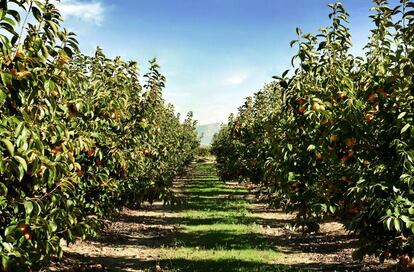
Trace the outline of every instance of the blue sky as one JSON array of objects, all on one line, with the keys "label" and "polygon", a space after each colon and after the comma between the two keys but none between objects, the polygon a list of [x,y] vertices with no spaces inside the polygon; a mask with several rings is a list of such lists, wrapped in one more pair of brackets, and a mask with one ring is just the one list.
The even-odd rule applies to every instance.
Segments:
[{"label": "blue sky", "polygon": [[[167,76],[167,85],[164,95],[166,101],[174,104],[177,111],[183,114],[191,110],[200,124],[225,122],[229,114],[236,111],[245,98],[258,90],[275,75],[290,68],[290,60],[295,51],[288,44],[295,36],[295,28],[299,26],[306,32],[315,33],[319,28],[329,25],[327,4],[333,1],[322,0],[144,0],[61,0],[60,8],[65,21],[64,25],[76,33],[83,52],[91,54],[98,45],[111,57],[119,55],[125,59],[135,60],[140,63],[141,74],[145,72],[148,60],[156,56],[161,66],[161,71]],[[372,2],[368,0],[344,0],[343,3],[351,16],[350,28],[353,35],[354,54],[362,54],[362,48],[366,41],[372,24],[368,16]]]}]

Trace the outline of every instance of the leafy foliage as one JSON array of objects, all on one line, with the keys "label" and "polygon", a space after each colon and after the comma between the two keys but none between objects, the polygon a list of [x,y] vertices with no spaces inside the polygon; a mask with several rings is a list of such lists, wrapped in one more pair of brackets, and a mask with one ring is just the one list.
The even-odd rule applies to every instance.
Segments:
[{"label": "leafy foliage", "polygon": [[305,231],[316,231],[320,220],[327,217],[333,217],[344,223],[348,230],[360,236],[361,248],[353,254],[357,258],[361,258],[366,254],[376,255],[382,260],[389,258],[399,259],[406,268],[413,266],[411,259],[414,255],[414,201],[412,188],[414,180],[414,76],[414,5],[413,1],[403,0],[397,7],[390,7],[386,0],[375,0],[371,17],[375,25],[365,49],[366,57],[356,57],[350,54],[351,38],[347,25],[349,16],[341,3],[329,4],[331,25],[321,29],[317,35],[305,34],[298,28],[296,32],[299,37],[290,44],[298,49],[291,62],[295,70],[276,77],[274,82],[252,98],[248,98],[236,116],[231,116],[228,123],[215,137],[212,150],[217,157],[221,177],[226,180],[243,178],[258,183],[262,188],[261,193],[269,202],[289,212],[297,212],[298,225]]},{"label": "leafy foliage", "polygon": [[171,188],[173,178],[191,161],[193,150],[199,145],[191,112],[182,124],[172,105],[164,104],[162,97],[165,80],[155,60],[150,61],[150,68],[144,86],[140,85],[137,63],[125,62],[119,58],[107,59],[99,47],[93,57],[80,54],[75,34],[60,27],[61,17],[55,6],[49,1],[1,0],[0,25],[0,62],[1,66],[0,99],[0,260],[2,271],[21,271],[38,270],[48,265],[51,255],[62,255],[60,241],[74,242],[76,238],[96,235],[103,223],[123,205],[138,206],[144,201],[162,199],[167,202],[173,200]]}]

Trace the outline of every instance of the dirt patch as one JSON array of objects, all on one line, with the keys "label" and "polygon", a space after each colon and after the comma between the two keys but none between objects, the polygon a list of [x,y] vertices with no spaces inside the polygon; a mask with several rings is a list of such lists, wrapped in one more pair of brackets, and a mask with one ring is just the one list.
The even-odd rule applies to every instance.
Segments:
[{"label": "dirt patch", "polygon": [[[138,210],[123,209],[117,219],[105,230],[100,238],[86,241],[81,241],[69,246],[64,246],[65,257],[52,265],[51,270],[56,271],[175,271],[167,267],[174,267],[174,263],[159,266],[160,259],[165,262],[164,249],[174,250],[177,245],[177,241],[182,233],[183,224],[188,224],[188,218],[183,217],[182,209],[169,208],[158,203]],[[351,255],[357,244],[357,239],[347,234],[342,225],[336,222],[323,223],[319,233],[304,236],[286,227],[294,221],[294,215],[285,214],[280,211],[269,209],[263,204],[251,203],[248,208],[248,213],[243,222],[253,226],[259,226],[260,231],[252,237],[247,237],[253,241],[266,242],[270,247],[283,254],[272,262],[275,266],[281,267],[280,271],[389,271],[392,263],[380,264],[374,259],[368,258],[361,262],[353,261]],[[236,193],[226,195],[218,194],[214,197],[219,201],[229,201],[233,199],[246,199],[251,200],[251,195]],[[192,181],[183,179],[177,182],[176,190],[180,193]],[[220,271],[220,264],[206,263],[205,269],[196,271]],[[228,183],[226,188],[243,189],[245,185],[236,183]],[[197,241],[191,241],[194,246],[194,250],[198,250]],[[215,195],[207,195],[205,199],[210,199]],[[209,221],[204,219],[199,221],[205,224]],[[192,270],[180,269],[176,271],[195,271]],[[184,262],[189,262],[192,260],[180,260]],[[180,194],[185,198],[187,194]],[[192,184],[195,188],[198,184]],[[265,267],[263,271],[269,271]]]},{"label": "dirt patch", "polygon": [[[80,241],[73,245],[64,248],[65,258],[53,266],[53,271],[145,271],[156,268],[157,260],[163,258],[159,249],[168,246],[173,246],[174,233],[180,229],[178,213],[165,211],[163,206],[158,204],[140,211],[124,209],[116,221],[112,223],[99,239],[84,241]],[[320,233],[305,237],[295,232],[288,230],[285,226],[291,222],[293,216],[277,211],[268,210],[264,205],[253,205],[251,216],[262,229],[262,233],[274,241],[285,255],[274,263],[294,266],[297,263],[309,265],[307,269],[314,271],[334,271],[332,269],[339,271],[385,271],[388,265],[380,264],[373,259],[367,259],[362,263],[352,260],[351,255],[356,245],[356,239],[349,236],[341,224],[334,222],[322,224]]]}]

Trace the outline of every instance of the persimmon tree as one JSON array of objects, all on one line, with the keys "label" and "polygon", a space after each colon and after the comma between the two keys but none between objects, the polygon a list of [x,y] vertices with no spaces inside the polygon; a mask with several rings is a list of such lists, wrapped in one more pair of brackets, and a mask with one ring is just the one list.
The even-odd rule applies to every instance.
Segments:
[{"label": "persimmon tree", "polygon": [[124,61],[119,58],[108,59],[98,47],[94,56],[87,56],[80,53],[74,33],[60,27],[61,16],[51,1],[2,0],[0,18],[0,62],[1,66],[0,99],[0,259],[2,271],[37,271],[48,265],[52,256],[62,256],[61,240],[71,243],[78,237],[84,238],[97,235],[104,222],[125,205],[138,206],[145,201],[163,200],[167,202],[172,198],[172,180],[192,159],[193,150],[199,145],[191,113],[183,123],[171,105],[166,105],[162,98],[165,81],[155,60],[151,61],[150,71],[146,74],[147,82],[143,87],[140,82],[137,63]]},{"label": "persimmon tree", "polygon": [[[237,115],[231,117],[230,122],[216,135],[213,150],[218,158],[220,173],[228,173],[232,169],[246,169],[242,159],[246,156],[253,159],[255,165],[251,171],[243,172],[241,177],[258,183],[269,202],[297,215],[297,224],[304,232],[318,230],[318,222],[327,217],[335,218],[345,224],[346,228],[360,237],[361,247],[354,253],[354,257],[360,258],[367,254],[376,255],[382,260],[388,258],[399,259],[406,268],[414,267],[411,260],[414,256],[412,187],[413,181],[413,68],[413,37],[414,5],[412,1],[402,0],[399,5],[391,8],[386,0],[375,0],[370,17],[374,24],[364,57],[355,57],[349,53],[352,43],[347,23],[349,16],[341,3],[329,4],[331,25],[321,29],[317,35],[305,34],[298,28],[297,32],[298,38],[290,43],[298,49],[292,60],[293,69],[275,77],[273,96],[261,101],[259,97],[248,98],[249,112],[261,112],[246,118],[246,106],[241,107]],[[235,124],[246,129],[241,133],[234,131]],[[235,158],[228,161],[224,158],[229,151]],[[223,179],[234,179],[237,175],[222,175]],[[258,149],[248,142],[259,142]]]}]

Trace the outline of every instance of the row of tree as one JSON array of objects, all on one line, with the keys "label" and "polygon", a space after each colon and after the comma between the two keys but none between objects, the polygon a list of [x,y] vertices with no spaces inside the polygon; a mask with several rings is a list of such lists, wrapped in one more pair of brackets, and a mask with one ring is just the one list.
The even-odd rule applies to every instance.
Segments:
[{"label": "row of tree", "polygon": [[401,0],[399,5],[391,7],[386,0],[375,0],[370,17],[374,24],[363,58],[350,55],[351,37],[347,25],[349,16],[341,3],[330,4],[330,26],[321,29],[317,35],[305,34],[297,29],[298,38],[290,43],[299,49],[292,60],[295,70],[274,78],[274,82],[247,100],[235,116],[231,116],[227,125],[215,136],[212,149],[216,156],[221,177],[225,180],[244,179],[257,183],[261,188],[261,195],[271,203],[297,215],[297,226],[304,231],[316,231],[321,221],[327,218],[334,218],[344,223],[347,229],[360,237],[360,247],[353,255],[358,259],[367,254],[378,256],[382,260],[390,258],[399,260],[405,267],[413,267],[412,259],[414,255],[414,25],[414,2],[407,0]]},{"label": "row of tree", "polygon": [[16,0],[0,0],[0,23],[0,189],[0,271],[36,271],[48,265],[52,256],[62,256],[61,240],[71,243],[78,237],[96,236],[104,221],[114,215],[121,206],[138,206],[145,201],[163,200],[172,201],[173,197],[171,189],[173,178],[182,172],[185,166],[192,161],[193,150],[199,145],[191,112],[182,123],[172,106],[165,103],[162,97],[165,80],[155,60],[150,62],[149,72],[144,75],[145,83],[141,86],[137,63],[124,61],[119,58],[108,59],[99,48],[93,57],[80,54],[74,33],[60,27],[61,16],[52,1]]}]

